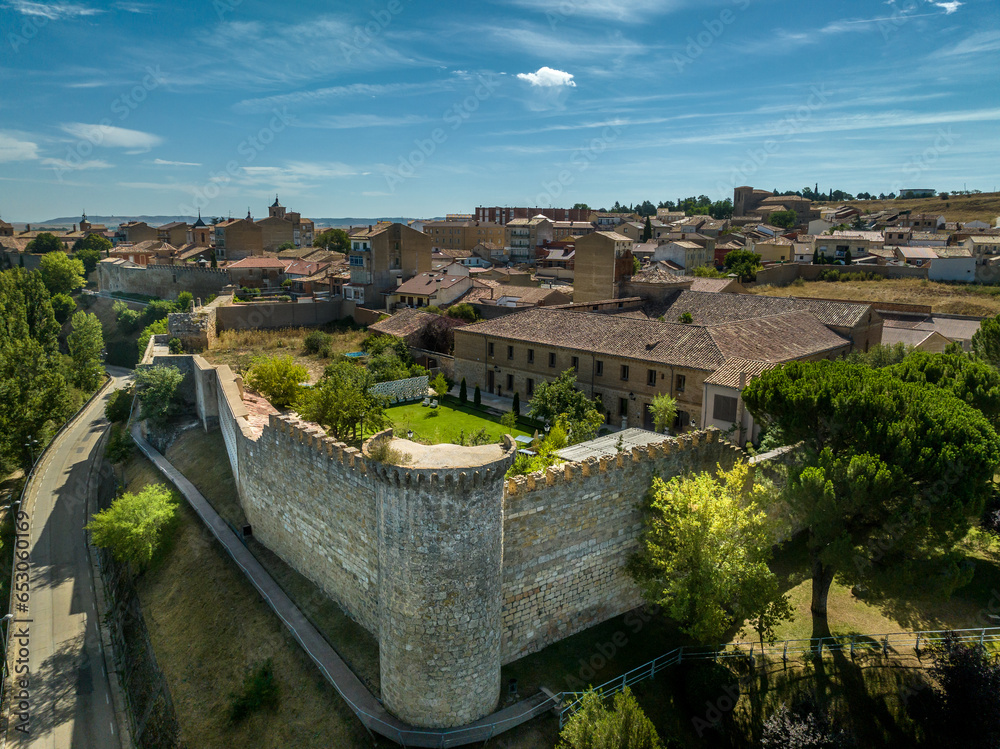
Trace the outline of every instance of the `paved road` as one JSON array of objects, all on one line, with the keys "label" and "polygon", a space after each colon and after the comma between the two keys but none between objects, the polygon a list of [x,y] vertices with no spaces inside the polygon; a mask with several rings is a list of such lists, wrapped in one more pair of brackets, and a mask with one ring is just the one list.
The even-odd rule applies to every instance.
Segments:
[{"label": "paved road", "polygon": [[[16,635],[27,627],[29,734],[16,729],[23,724],[15,698],[8,723],[7,746],[53,749],[96,748],[119,749],[118,733],[97,625],[94,585],[85,534],[88,484],[92,461],[97,455],[97,443],[106,424],[103,411],[109,394],[123,384],[130,371],[110,368],[115,381],[102,397],[97,398],[51,446],[38,470],[24,505],[30,518],[30,583],[28,612],[15,611],[12,646],[15,657],[23,643]],[[15,679],[11,695],[16,698],[20,689]]]}]

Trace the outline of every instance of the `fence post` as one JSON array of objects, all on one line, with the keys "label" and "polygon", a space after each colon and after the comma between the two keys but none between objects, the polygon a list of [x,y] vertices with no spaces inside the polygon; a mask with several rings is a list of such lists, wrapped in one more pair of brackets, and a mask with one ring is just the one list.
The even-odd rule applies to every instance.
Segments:
[{"label": "fence post", "polygon": [[886,658],[888,656],[889,640],[888,635],[886,635],[883,640],[883,654]]},{"label": "fence post", "polygon": [[678,664],[682,662],[683,658],[683,646],[678,649],[678,658],[677,662]]},{"label": "fence post", "polygon": [[916,640],[915,651],[919,658],[920,648],[920,644],[921,634],[918,632],[916,636]]},{"label": "fence post", "polygon": [[782,659],[784,664],[787,664],[787,652],[788,642],[787,639],[784,643]]},{"label": "fence post", "polygon": [[854,659],[855,637],[854,635],[851,635],[850,646],[850,656],[852,660]]},{"label": "fence post", "polygon": [[985,628],[981,630],[980,643],[980,647],[984,647],[985,632]]}]

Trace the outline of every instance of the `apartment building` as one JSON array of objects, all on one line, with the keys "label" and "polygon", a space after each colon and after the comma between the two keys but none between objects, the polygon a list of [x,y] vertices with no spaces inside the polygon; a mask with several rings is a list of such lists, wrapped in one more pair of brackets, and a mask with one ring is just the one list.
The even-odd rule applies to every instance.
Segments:
[{"label": "apartment building", "polygon": [[652,255],[653,262],[668,261],[674,263],[684,270],[685,274],[689,275],[698,267],[714,265],[714,245],[711,251],[707,247],[688,240],[678,240],[659,245]]},{"label": "apartment building", "polygon": [[473,251],[478,244],[487,243],[503,248],[507,246],[507,230],[502,224],[464,219],[454,220],[424,222],[422,231],[432,238],[432,248],[438,250],[450,250]]},{"label": "apartment building", "polygon": [[508,222],[507,226],[508,234],[508,244],[512,261],[530,263],[535,261],[538,248],[554,240],[554,221],[540,214],[530,219],[514,219]]},{"label": "apartment building", "polygon": [[589,221],[592,214],[590,209],[563,208],[493,207],[484,207],[480,206],[475,209],[474,219],[479,222],[494,223],[503,226],[515,219],[528,219],[535,216],[542,215],[553,221]]},{"label": "apartment building", "polygon": [[263,234],[262,228],[256,224],[249,211],[245,219],[230,219],[214,224],[213,241],[216,252],[216,257],[221,260],[240,260],[244,258],[263,255],[264,251]]},{"label": "apartment building", "polygon": [[269,207],[269,216],[256,222],[261,229],[263,246],[265,251],[275,251],[284,244],[291,243],[296,247],[311,247],[314,239],[315,228],[314,223],[308,219],[303,219],[299,213],[288,211],[280,202],[276,194],[275,202]]},{"label": "apartment building", "polygon": [[345,299],[376,308],[383,307],[383,294],[392,294],[400,281],[432,270],[432,241],[429,235],[399,223],[383,223],[351,234],[351,249],[348,255],[351,277],[350,283],[343,286]]},{"label": "apartment building", "polygon": [[138,221],[133,221],[120,224],[115,232],[114,239],[115,244],[123,243],[136,244],[146,241],[159,240],[158,228],[149,226],[146,222]]},{"label": "apartment building", "polygon": [[187,241],[188,232],[189,228],[186,222],[172,222],[157,228],[157,239],[162,242],[178,247],[183,246]]}]

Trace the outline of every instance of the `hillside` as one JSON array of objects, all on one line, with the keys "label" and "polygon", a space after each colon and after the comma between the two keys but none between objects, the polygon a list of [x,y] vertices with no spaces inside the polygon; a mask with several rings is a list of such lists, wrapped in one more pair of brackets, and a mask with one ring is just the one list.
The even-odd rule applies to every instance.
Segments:
[{"label": "hillside", "polygon": [[[915,213],[926,213],[944,215],[948,221],[965,222],[975,220],[983,220],[995,226],[1000,216],[1000,192],[952,196],[945,201],[938,197],[906,200],[864,200],[845,203],[867,213],[886,210],[899,211],[908,209]],[[817,203],[827,208],[842,205],[843,203]]]}]

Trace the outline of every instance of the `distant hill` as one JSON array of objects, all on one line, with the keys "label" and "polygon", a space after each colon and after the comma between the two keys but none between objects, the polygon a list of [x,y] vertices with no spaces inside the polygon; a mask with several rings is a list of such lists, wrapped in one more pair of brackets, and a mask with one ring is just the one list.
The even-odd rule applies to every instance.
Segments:
[{"label": "distant hill", "polygon": [[[193,223],[197,220],[196,216],[95,216],[88,216],[88,220],[94,224],[104,224],[111,228],[116,227],[122,223],[134,221],[142,221],[152,226],[160,226],[174,222],[182,222]],[[373,218],[346,217],[344,218],[312,218],[317,227],[332,227],[355,226],[375,224],[381,221],[405,223],[415,219],[403,217]],[[80,223],[80,216],[49,219],[41,222],[32,222],[33,227],[67,228]],[[19,229],[23,227],[24,222],[11,222]],[[210,215],[204,215],[203,219],[207,222],[214,218]],[[266,215],[255,216],[258,220]]]},{"label": "distant hill", "polygon": [[[865,213],[887,210],[894,211],[910,210],[914,213],[925,213],[945,216],[947,221],[966,222],[979,219],[995,226],[1000,214],[1000,193],[982,193],[969,195],[952,195],[945,199],[938,197],[918,199],[874,200],[853,201],[845,204],[853,206]],[[830,206],[841,205],[841,203],[823,203],[818,205]]]}]

